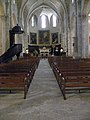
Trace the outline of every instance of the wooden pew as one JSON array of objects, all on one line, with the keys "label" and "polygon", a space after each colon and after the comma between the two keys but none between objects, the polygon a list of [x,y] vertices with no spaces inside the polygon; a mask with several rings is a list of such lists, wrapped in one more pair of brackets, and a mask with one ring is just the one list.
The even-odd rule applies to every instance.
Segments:
[{"label": "wooden pew", "polygon": [[60,59],[54,58],[55,59],[50,61],[50,60],[48,61],[53,63],[50,63],[52,67],[53,71],[55,75],[61,91],[63,95],[64,99],[65,101],[66,99],[66,94],[68,90],[79,90],[79,93],[81,89],[82,90],[90,89],[90,59],[84,60],[78,60],[68,59],[64,59],[64,61],[60,61]]},{"label": "wooden pew", "polygon": [[38,58],[36,59],[20,59],[22,60],[18,59],[20,60],[11,61],[8,63],[0,64],[0,90],[10,90],[10,92],[13,90],[20,90],[21,92],[21,89],[24,93],[24,100],[26,97],[26,95],[32,80],[36,69],[39,63],[39,59]]},{"label": "wooden pew", "polygon": [[22,91],[20,90],[24,91],[24,99],[26,99],[26,95],[28,90],[29,82],[27,81],[29,81],[28,77],[22,76],[15,76],[12,75],[8,76],[0,76],[0,90],[7,90],[5,89],[10,90],[10,92],[14,90],[17,90]]},{"label": "wooden pew", "polygon": [[66,99],[66,94],[67,90],[79,90],[80,93],[80,90],[90,89],[90,74],[86,75],[88,74],[84,74],[80,73],[77,75],[77,72],[75,75],[75,73],[73,74],[66,74],[68,75],[65,74],[59,77],[58,78],[57,80],[62,93],[65,101]]}]

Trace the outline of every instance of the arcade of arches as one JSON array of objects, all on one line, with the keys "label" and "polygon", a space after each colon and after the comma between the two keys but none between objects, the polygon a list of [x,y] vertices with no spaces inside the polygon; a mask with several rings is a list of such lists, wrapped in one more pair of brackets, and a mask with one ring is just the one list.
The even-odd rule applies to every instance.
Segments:
[{"label": "arcade of arches", "polygon": [[24,31],[24,33],[20,35],[15,35],[15,38],[14,43],[21,43],[23,47],[23,53],[25,53],[28,47],[28,45],[33,46],[51,46],[60,45],[63,49],[67,56],[71,56],[75,57],[86,58],[90,56],[90,6],[90,0],[51,0],[53,1],[47,0],[0,0],[0,55],[4,53],[10,46],[9,30],[13,29],[12,28],[18,24],[21,26]]}]

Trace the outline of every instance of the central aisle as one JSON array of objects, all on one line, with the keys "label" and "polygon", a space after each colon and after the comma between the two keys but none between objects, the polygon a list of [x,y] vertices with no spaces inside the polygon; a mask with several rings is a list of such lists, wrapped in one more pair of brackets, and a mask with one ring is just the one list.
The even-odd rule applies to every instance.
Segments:
[{"label": "central aisle", "polygon": [[38,102],[39,98],[43,103],[45,100],[52,99],[51,97],[54,97],[52,98],[56,97],[57,93],[60,94],[60,92],[56,79],[50,66],[47,59],[41,59],[37,70],[36,71],[31,84],[30,89],[30,94],[29,92],[30,98],[35,98]]},{"label": "central aisle", "polygon": [[30,120],[59,120],[58,112],[59,112],[60,107],[58,103],[58,102],[60,98],[60,96],[61,96],[63,100],[63,97],[59,94],[61,94],[56,79],[50,66],[47,59],[41,59],[38,67],[33,78],[30,88],[27,95],[27,99],[29,99],[29,104],[27,105],[31,107],[31,109],[29,109],[30,115]]}]

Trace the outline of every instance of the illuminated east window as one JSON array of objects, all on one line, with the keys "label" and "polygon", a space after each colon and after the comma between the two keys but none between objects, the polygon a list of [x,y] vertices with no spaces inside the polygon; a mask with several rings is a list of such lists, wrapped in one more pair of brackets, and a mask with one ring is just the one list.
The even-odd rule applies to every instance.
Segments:
[{"label": "illuminated east window", "polygon": [[47,16],[43,15],[41,17],[41,26],[42,28],[46,28],[46,17]]},{"label": "illuminated east window", "polygon": [[88,22],[90,25],[90,12],[88,15]]},{"label": "illuminated east window", "polygon": [[88,20],[89,25],[90,24],[90,20]]},{"label": "illuminated east window", "polygon": [[15,4],[15,0],[13,0],[13,4]]},{"label": "illuminated east window", "polygon": [[74,3],[74,0],[72,0],[72,3]]},{"label": "illuminated east window", "polygon": [[32,27],[36,26],[35,25],[35,19],[34,18],[36,17],[32,16],[32,21],[31,19],[32,23]]},{"label": "illuminated east window", "polygon": [[55,15],[52,16],[53,23],[53,27],[56,27],[57,23],[57,19]]},{"label": "illuminated east window", "polygon": [[90,13],[89,12],[88,17],[90,17]]}]

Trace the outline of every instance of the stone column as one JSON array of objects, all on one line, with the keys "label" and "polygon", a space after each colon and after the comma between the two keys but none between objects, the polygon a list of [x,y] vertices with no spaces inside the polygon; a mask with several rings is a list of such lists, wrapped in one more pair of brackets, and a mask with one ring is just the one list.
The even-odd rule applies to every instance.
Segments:
[{"label": "stone column", "polygon": [[1,17],[0,15],[1,23],[1,31],[0,29],[1,33],[0,35],[2,38],[1,37],[2,44],[1,42],[2,46],[2,53],[4,53],[6,49],[6,36],[5,23],[5,16],[3,14]]},{"label": "stone column", "polygon": [[64,38],[65,42],[64,40],[64,46],[66,53],[67,56],[68,54],[68,17],[66,13],[64,11]]},{"label": "stone column", "polygon": [[0,56],[2,53],[2,17],[0,15]]},{"label": "stone column", "polygon": [[23,36],[22,39],[23,37],[22,42],[22,52],[25,53],[25,37],[24,39],[25,35],[26,34],[21,35]]},{"label": "stone column", "polygon": [[88,15],[84,14],[82,16],[82,58],[86,58],[89,57],[89,47],[88,34]]},{"label": "stone column", "polygon": [[8,0],[7,2],[6,0],[7,12],[7,13],[9,21],[8,20],[9,26],[10,31],[12,28],[12,9],[11,4],[12,6],[12,0]]},{"label": "stone column", "polygon": [[78,43],[78,57],[80,57],[81,59],[82,55],[82,43],[83,45],[82,40],[83,42],[82,37],[82,18],[81,5],[81,0],[79,0],[78,3],[78,10],[77,8],[78,12],[77,27],[77,31]]},{"label": "stone column", "polygon": [[10,44],[9,35],[9,31],[10,27],[8,26],[10,26],[10,22],[8,21],[10,21],[9,17],[10,9],[9,10],[10,5],[9,1],[6,1],[5,4],[6,9],[5,16],[5,33],[6,37],[5,35],[6,42],[6,46],[5,51],[9,48]]},{"label": "stone column", "polygon": [[74,50],[74,55],[73,53],[74,57],[77,57],[78,55],[78,43],[77,30],[77,1],[75,0],[74,3],[74,13],[75,19],[74,20],[75,32],[75,36],[73,37],[74,41],[73,39],[74,43],[73,44]]}]

